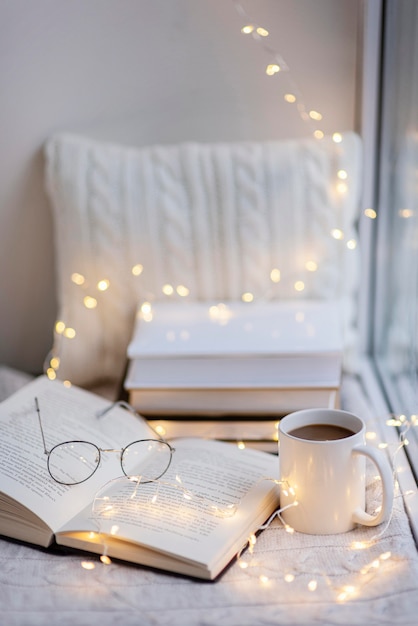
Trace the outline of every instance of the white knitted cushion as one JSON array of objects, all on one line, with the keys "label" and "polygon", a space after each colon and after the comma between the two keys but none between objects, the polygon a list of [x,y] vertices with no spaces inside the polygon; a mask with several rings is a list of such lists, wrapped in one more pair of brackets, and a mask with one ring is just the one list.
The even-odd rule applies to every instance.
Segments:
[{"label": "white knitted cushion", "polygon": [[[136,309],[140,301],[183,297],[181,287],[187,288],[190,299],[205,300],[240,299],[243,293],[250,292],[255,298],[276,299],[315,298],[340,299],[345,317],[345,339],[349,354],[355,344],[355,301],[358,279],[358,250],[355,224],[358,217],[361,143],[357,135],[347,132],[339,144],[330,139],[210,144],[187,143],[178,145],[131,148],[107,144],[65,134],[52,137],[46,147],[47,187],[52,203],[55,227],[59,320],[77,333],[73,339],[56,332],[54,351],[60,358],[59,376],[85,387],[121,382]],[[85,308],[84,296],[95,297],[96,308]],[[76,284],[71,277],[75,272],[84,278],[84,284]],[[167,297],[162,290],[164,285],[171,285],[175,293]],[[109,288],[101,292],[96,285],[103,280],[108,281]],[[280,270],[280,281],[270,279],[272,269]],[[142,274],[133,275],[132,267],[143,266]]]}]

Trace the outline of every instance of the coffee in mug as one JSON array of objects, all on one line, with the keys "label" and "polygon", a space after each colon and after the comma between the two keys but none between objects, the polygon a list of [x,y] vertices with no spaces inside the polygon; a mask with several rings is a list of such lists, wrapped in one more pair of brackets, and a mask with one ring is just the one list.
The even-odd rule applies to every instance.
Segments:
[{"label": "coffee in mug", "polygon": [[330,424],[311,424],[313,425],[308,425],[297,428],[289,433],[290,435],[301,439],[305,439],[315,441],[324,441],[341,439],[353,435],[353,431],[338,425]]},{"label": "coffee in mug", "polygon": [[[393,480],[391,468],[385,454],[379,449],[366,445],[365,436],[366,427],[362,419],[346,411],[329,409],[308,409],[289,414],[280,421],[279,430],[280,505],[284,521],[298,531],[310,534],[330,534],[347,532],[359,524],[370,526],[378,525],[390,515],[393,499]],[[382,492],[382,504],[379,512],[373,515],[366,512],[366,457],[375,464],[381,478]]]}]

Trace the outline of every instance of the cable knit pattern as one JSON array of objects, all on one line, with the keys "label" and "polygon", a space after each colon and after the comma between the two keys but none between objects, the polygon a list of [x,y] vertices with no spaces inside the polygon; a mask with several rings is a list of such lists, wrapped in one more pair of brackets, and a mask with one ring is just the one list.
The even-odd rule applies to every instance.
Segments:
[{"label": "cable knit pattern", "polygon": [[[355,303],[358,281],[358,248],[353,250],[346,246],[348,239],[357,239],[356,222],[358,216],[361,142],[354,133],[346,133],[340,145],[327,138],[322,141],[306,140],[205,144],[190,143],[142,148],[131,148],[102,143],[71,135],[57,135],[46,144],[47,186],[53,206],[58,274],[59,317],[77,332],[75,339],[57,336],[55,348],[61,358],[59,375],[85,387],[108,382],[118,385],[122,376],[136,308],[139,302],[164,298],[163,285],[172,285],[174,298],[180,298],[178,287],[187,287],[190,298],[199,300],[240,299],[245,292],[251,292],[257,299],[336,298],[341,301],[348,358],[346,366],[353,369],[356,342]],[[86,295],[96,298],[98,307],[89,310],[82,303]],[[75,271],[86,277],[83,286],[73,284],[70,277]],[[103,279],[110,280],[109,290],[97,291],[97,282]],[[280,282],[271,282],[271,269],[280,269]],[[144,266],[141,276],[134,276],[131,270],[136,263]],[[332,229],[342,230],[342,240],[331,237]],[[338,170],[347,172],[347,180],[338,180]],[[305,285],[302,291],[294,290],[297,280]],[[308,262],[316,262],[317,271],[309,271]]]}]

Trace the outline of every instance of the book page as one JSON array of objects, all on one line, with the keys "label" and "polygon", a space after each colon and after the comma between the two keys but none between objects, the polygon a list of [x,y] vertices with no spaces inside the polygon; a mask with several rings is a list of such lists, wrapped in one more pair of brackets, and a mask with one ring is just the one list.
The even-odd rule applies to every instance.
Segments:
[{"label": "book page", "polygon": [[0,490],[33,511],[54,531],[91,502],[99,488],[111,479],[123,475],[118,454],[103,454],[100,466],[90,479],[82,484],[69,486],[59,484],[52,479],[47,470],[47,457],[45,453],[34,398],[38,396],[47,450],[59,443],[79,439],[90,441],[103,448],[120,448],[135,440],[153,435],[147,424],[124,409],[116,407],[103,417],[97,418],[96,412],[109,406],[109,401],[75,387],[67,388],[61,382],[49,380],[45,377],[40,377],[0,404]]},{"label": "book page", "polygon": [[[268,507],[270,511],[277,503],[277,486],[274,481],[278,474],[278,461],[276,456],[248,449],[240,450],[237,446],[215,441],[196,439],[185,439],[172,442],[176,449],[169,471],[157,482],[143,485],[127,480],[119,481],[98,493],[93,507],[87,507],[83,512],[64,527],[61,532],[75,532],[85,530],[107,534],[137,543],[184,559],[207,564],[214,563],[243,537],[260,513]],[[57,541],[65,544],[65,538],[59,537]]]}]

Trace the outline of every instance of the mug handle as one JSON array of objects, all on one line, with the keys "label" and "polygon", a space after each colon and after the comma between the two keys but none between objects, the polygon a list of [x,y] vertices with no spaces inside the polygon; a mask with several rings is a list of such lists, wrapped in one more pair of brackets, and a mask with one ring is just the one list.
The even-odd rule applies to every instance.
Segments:
[{"label": "mug handle", "polygon": [[389,517],[393,502],[393,475],[388,460],[380,450],[364,445],[356,445],[352,451],[355,454],[361,454],[369,458],[375,465],[381,477],[382,491],[382,501],[381,510],[375,515],[371,515],[360,508],[356,509],[353,514],[353,522],[368,526],[375,526],[379,524]]}]

